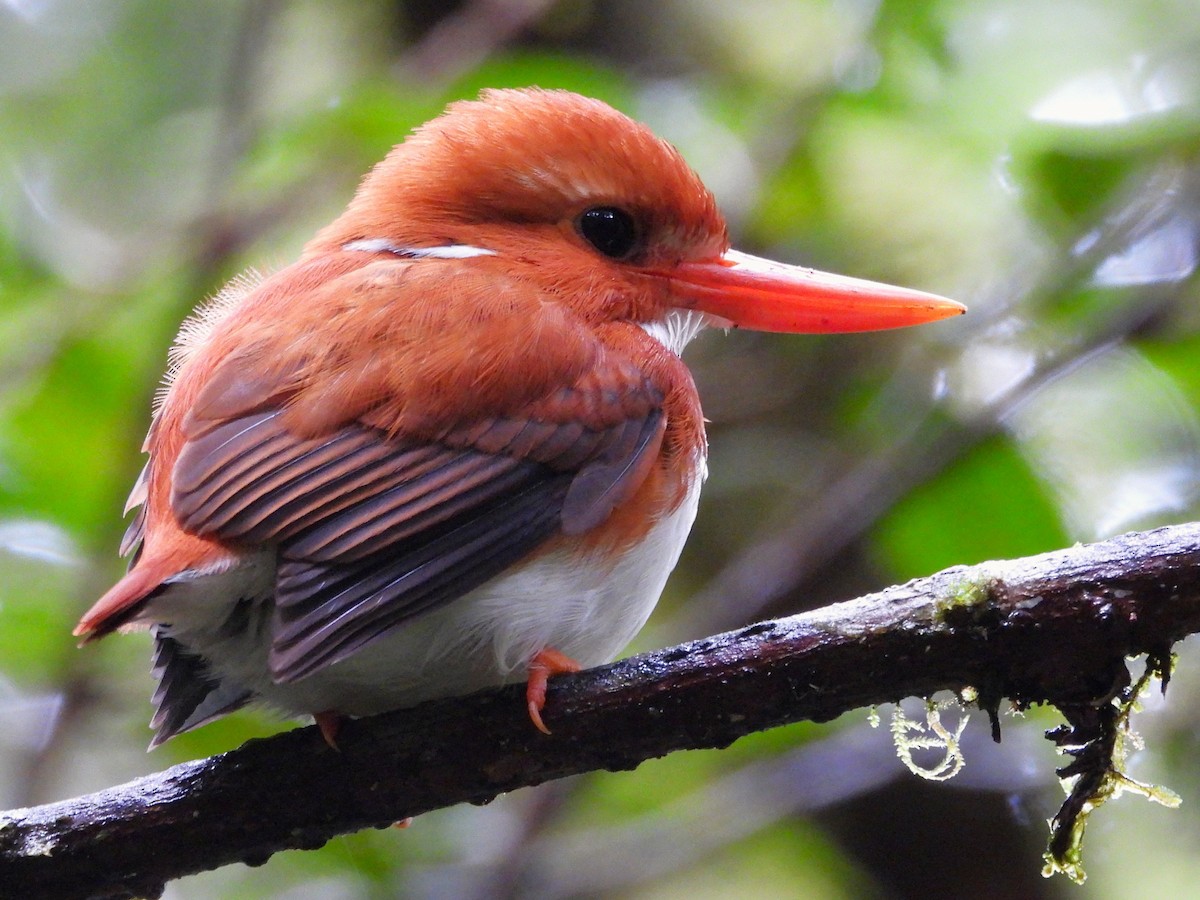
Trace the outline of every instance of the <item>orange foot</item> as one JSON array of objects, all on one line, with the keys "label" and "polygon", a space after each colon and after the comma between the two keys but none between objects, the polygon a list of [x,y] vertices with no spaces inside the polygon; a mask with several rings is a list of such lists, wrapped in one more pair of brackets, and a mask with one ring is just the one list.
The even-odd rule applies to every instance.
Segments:
[{"label": "orange foot", "polygon": [[326,744],[335,751],[341,751],[335,740],[345,717],[332,710],[326,710],[314,714],[313,718]]},{"label": "orange foot", "polygon": [[548,679],[553,675],[578,672],[581,668],[579,663],[559,651],[549,648],[544,648],[530,660],[526,693],[529,716],[536,728],[547,735],[551,733],[542,720],[541,713],[545,703]]}]

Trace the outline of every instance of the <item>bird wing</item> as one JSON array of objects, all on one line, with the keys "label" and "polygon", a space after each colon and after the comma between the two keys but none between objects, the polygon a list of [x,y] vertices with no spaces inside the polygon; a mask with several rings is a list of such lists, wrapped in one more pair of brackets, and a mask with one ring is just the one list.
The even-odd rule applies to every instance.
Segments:
[{"label": "bird wing", "polygon": [[[339,291],[354,296],[364,317],[351,317],[320,340],[256,341],[251,352],[232,355],[213,372],[183,421],[185,442],[174,465],[170,505],[183,530],[235,545],[277,547],[278,563],[270,667],[279,682],[298,680],[347,656],[419,614],[446,604],[485,582],[557,534],[582,535],[604,522],[614,507],[638,489],[656,459],[665,428],[662,394],[628,358],[605,347],[560,306],[500,280],[497,307],[497,277],[455,277],[451,295],[442,279],[422,292],[421,278],[360,271]],[[369,316],[378,304],[390,304],[392,317]]]}]

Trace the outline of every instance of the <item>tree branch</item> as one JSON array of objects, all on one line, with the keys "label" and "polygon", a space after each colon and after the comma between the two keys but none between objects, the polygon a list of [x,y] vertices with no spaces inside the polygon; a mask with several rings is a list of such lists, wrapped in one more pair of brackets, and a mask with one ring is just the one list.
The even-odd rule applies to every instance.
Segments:
[{"label": "tree branch", "polygon": [[[609,666],[553,680],[546,711],[551,737],[532,729],[516,686],[347,723],[339,735],[340,753],[325,747],[314,728],[302,728],[83,797],[0,815],[0,883],[4,897],[157,897],[167,880],[238,861],[260,865],[278,850],[318,848],[332,837],[462,802],[485,803],[504,792],[595,769],[623,770],[675,750],[723,747],[744,734],[803,719],[827,721],[851,709],[949,689],[976,688],[981,706],[994,713],[1004,696],[1021,705],[1048,702],[1061,708],[1073,728],[1053,735],[1060,744],[1102,746],[1096,710],[1111,706],[1131,682],[1125,658],[1146,653],[1166,675],[1171,645],[1200,628],[1200,523],[1169,527],[1019,560],[956,568],[848,602],[624,660]],[[1072,773],[1090,756],[1076,752]],[[1094,764],[1111,767],[1109,755]]]}]

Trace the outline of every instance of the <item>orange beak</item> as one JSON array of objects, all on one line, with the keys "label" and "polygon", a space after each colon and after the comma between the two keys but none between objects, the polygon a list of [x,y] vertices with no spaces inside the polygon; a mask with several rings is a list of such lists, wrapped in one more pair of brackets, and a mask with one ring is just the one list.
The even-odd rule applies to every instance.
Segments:
[{"label": "orange beak", "polygon": [[911,326],[959,315],[967,310],[962,304],[939,296],[905,288],[782,264],[731,250],[715,261],[685,262],[668,271],[657,273],[667,278],[677,307],[701,311],[740,327],[769,332],[812,333],[862,332]]}]

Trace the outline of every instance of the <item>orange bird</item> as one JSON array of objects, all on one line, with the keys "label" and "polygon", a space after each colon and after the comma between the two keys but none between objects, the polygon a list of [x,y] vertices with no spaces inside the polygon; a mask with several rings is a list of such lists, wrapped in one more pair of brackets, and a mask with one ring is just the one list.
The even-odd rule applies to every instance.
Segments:
[{"label": "orange bird", "polygon": [[560,91],[496,90],[455,105],[392,150],[366,177],[346,210],[307,245],[298,261],[269,277],[237,278],[183,325],[145,447],[149,460],[128,501],[139,509],[121,548],[135,553],[130,571],[85,614],[74,633],[89,641],[123,626],[153,629],[156,684],[153,746],[256,700],[292,714],[313,714],[331,744],[340,717],[366,715],[505,682],[526,681],[529,714],[539,729],[548,676],[610,661],[645,623],[680,553],[696,512],[708,452],[698,395],[679,353],[706,326],[790,332],[844,332],[903,327],[960,314],[963,306],[929,294],[782,265],[733,251],[713,197],[672,146],[602,102]]}]

